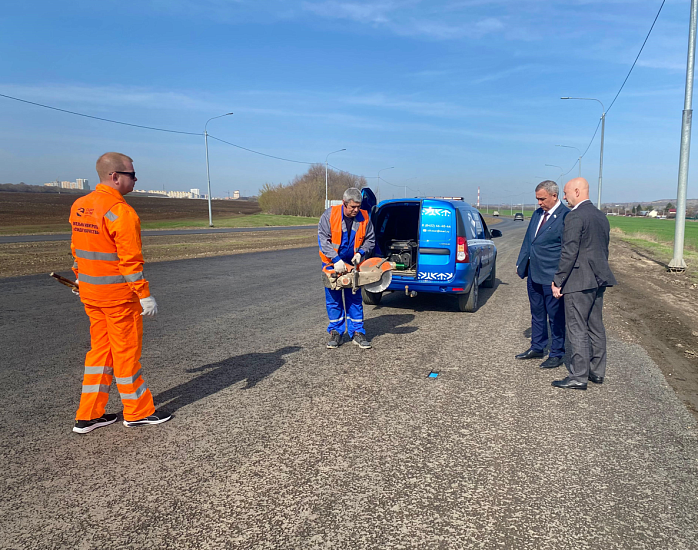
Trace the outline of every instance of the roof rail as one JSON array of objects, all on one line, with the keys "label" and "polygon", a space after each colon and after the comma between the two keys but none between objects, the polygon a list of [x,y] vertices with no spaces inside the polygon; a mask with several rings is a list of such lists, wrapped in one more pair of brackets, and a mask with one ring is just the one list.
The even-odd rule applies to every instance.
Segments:
[{"label": "roof rail", "polygon": [[436,199],[451,200],[464,201],[464,197],[455,197],[437,196],[428,196],[424,198],[431,199]]}]

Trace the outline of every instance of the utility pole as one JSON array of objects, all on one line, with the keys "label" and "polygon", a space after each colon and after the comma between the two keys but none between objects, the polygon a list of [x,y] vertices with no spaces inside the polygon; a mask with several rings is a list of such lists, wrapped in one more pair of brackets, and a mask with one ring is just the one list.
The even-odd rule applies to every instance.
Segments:
[{"label": "utility pole", "polygon": [[205,141],[206,163],[207,178],[208,186],[207,184],[208,196],[208,203],[209,223],[209,227],[213,227],[212,214],[211,199],[212,201],[210,179],[209,162],[208,141],[207,124],[212,120],[234,114],[230,112],[225,114],[208,119],[205,125],[204,135]]},{"label": "utility pole", "polygon": [[346,151],[346,148],[344,148],[339,150],[328,153],[326,157],[326,178],[325,201],[325,210],[329,208],[328,187],[328,157],[332,154],[337,153],[342,151]]},{"label": "utility pole", "polygon": [[598,102],[602,106],[601,127],[600,159],[599,166],[599,175],[598,190],[597,207],[600,211],[601,207],[602,185],[603,159],[604,142],[605,128],[605,120],[606,112],[605,107],[600,100],[593,98],[564,97],[563,97],[560,98],[564,100],[589,100]]},{"label": "utility pole", "polygon": [[687,269],[683,257],[687,184],[691,135],[693,82],[695,61],[696,33],[698,14],[698,0],[691,0],[691,5],[687,61],[685,93],[684,107],[682,119],[682,126],[680,152],[677,197],[674,249],[673,257],[668,267],[669,271],[683,272]]}]

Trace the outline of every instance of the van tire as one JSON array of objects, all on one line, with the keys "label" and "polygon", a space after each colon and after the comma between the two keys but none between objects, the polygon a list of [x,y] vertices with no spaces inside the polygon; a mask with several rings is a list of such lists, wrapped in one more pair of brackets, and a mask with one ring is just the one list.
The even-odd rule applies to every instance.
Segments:
[{"label": "van tire", "polygon": [[378,305],[382,298],[382,292],[376,293],[369,292],[362,288],[361,290],[362,298],[363,303],[369,305]]},{"label": "van tire", "polygon": [[467,312],[471,313],[476,311],[478,306],[478,302],[479,288],[477,282],[477,275],[473,282],[471,290],[466,294],[462,294],[458,296],[458,303],[460,311]]},{"label": "van tire", "polygon": [[495,261],[492,267],[491,273],[485,281],[483,281],[482,286],[485,288],[494,288],[495,284],[496,276],[496,259],[495,257]]}]

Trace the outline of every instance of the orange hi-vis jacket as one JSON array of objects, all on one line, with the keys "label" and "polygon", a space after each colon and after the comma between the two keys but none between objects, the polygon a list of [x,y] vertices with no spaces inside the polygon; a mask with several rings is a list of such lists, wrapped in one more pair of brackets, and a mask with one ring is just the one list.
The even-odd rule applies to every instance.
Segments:
[{"label": "orange hi-vis jacket", "polygon": [[[330,216],[331,244],[337,254],[342,243],[343,233],[343,205],[332,206]],[[360,210],[359,214],[352,225],[352,232],[354,236],[353,248],[355,253],[360,249],[363,244],[369,219],[367,210]],[[321,247],[319,253],[322,260],[332,270],[333,259],[324,254]]]},{"label": "orange hi-vis jacket", "polygon": [[117,190],[103,184],[98,184],[95,191],[75,201],[71,209],[70,221],[72,228],[71,250],[75,260],[73,270],[79,281],[80,298],[83,303],[105,307],[131,302],[150,296],[149,286],[143,275],[143,260],[139,217]]}]

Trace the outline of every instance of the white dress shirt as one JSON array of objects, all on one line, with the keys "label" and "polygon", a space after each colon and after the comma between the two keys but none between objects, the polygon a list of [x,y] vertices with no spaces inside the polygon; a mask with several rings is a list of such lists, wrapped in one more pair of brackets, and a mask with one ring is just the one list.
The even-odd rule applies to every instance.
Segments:
[{"label": "white dress shirt", "polygon": [[579,203],[572,208],[572,210],[576,210],[579,206],[585,202],[591,201],[589,200],[591,199],[586,199],[579,202]]}]

